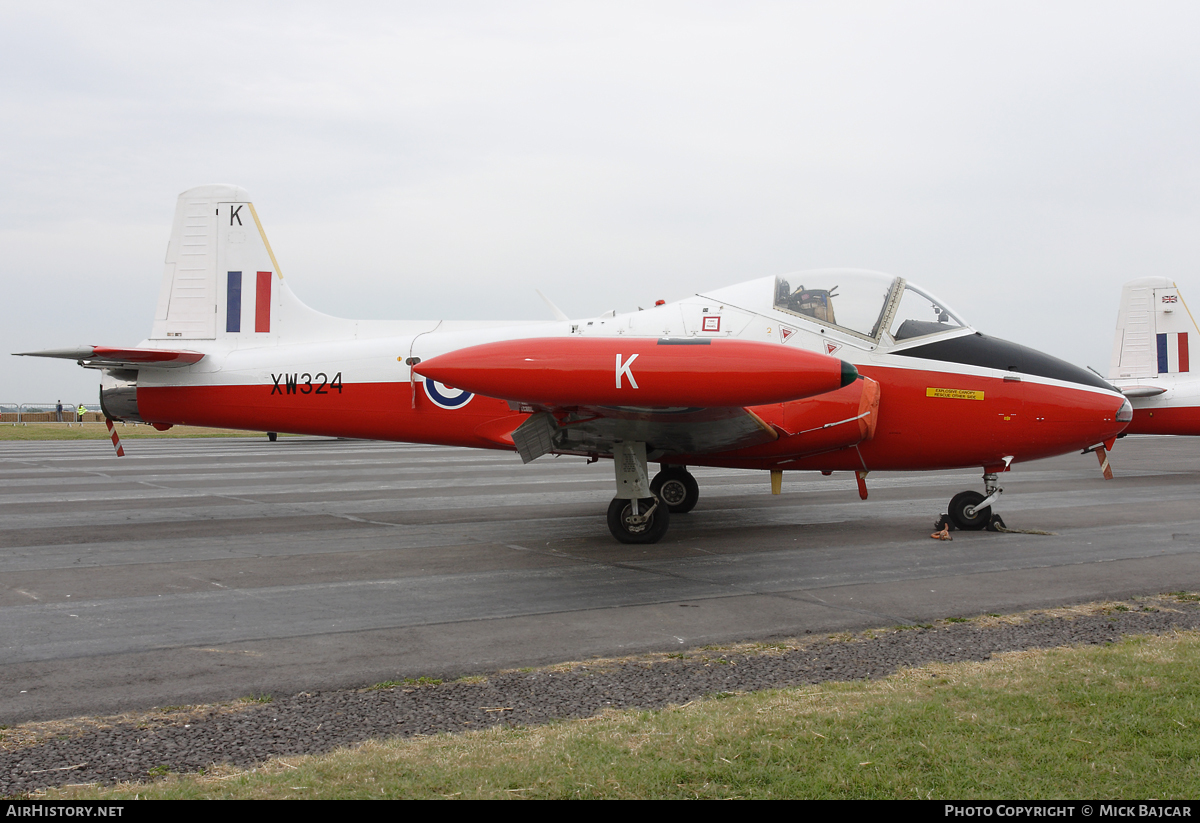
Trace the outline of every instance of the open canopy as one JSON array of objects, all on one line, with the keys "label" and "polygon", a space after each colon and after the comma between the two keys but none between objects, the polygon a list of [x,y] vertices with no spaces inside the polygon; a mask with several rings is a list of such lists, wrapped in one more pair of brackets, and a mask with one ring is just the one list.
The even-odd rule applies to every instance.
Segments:
[{"label": "open canopy", "polygon": [[969,327],[940,300],[901,278],[874,272],[836,269],[804,272],[775,278],[774,305],[776,309],[877,342],[901,342],[960,330]]}]

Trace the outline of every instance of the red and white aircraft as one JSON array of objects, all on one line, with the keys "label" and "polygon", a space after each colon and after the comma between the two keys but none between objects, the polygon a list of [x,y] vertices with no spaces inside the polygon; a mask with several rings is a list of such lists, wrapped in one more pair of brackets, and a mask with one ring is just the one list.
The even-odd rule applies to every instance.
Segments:
[{"label": "red and white aircraft", "polygon": [[[325,316],[306,307],[289,291],[246,190],[226,184],[192,188],[179,197],[151,338],[129,349],[91,346],[26,354],[72,359],[102,371],[101,404],[110,419],[300,433],[512,450],[527,462],[547,453],[613,458],[617,493],[607,512],[610,531],[621,542],[654,543],[665,534],[670,514],[690,511],[699,495],[689,464],[770,471],[775,494],[785,470],[855,471],[862,498],[868,471],[983,468],[986,494],[964,491],[950,502],[950,516],[961,528],[983,528],[1001,491],[995,480],[1011,464],[1109,444],[1130,420],[1131,404],[1100,377],[1039,352],[977,333],[937,298],[901,278],[863,271],[827,270],[756,280],[631,313],[545,322],[355,321]],[[661,470],[651,478],[647,462],[659,462]]]},{"label": "red and white aircraft", "polygon": [[1200,375],[1190,370],[1191,341],[1200,341],[1200,330],[1176,284],[1166,277],[1148,277],[1127,282],[1123,287],[1108,378],[1133,402],[1134,418],[1125,433],[1146,434],[1200,435]]}]

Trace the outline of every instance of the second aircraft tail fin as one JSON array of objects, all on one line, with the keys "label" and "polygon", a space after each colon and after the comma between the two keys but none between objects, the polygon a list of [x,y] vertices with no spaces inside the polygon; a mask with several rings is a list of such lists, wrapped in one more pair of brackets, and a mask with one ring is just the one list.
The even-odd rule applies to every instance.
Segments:
[{"label": "second aircraft tail fin", "polygon": [[1200,332],[1176,284],[1170,278],[1150,277],[1130,281],[1123,286],[1109,371],[1109,379],[1156,377],[1161,374],[1190,372],[1190,358],[1196,344],[1200,343]]}]

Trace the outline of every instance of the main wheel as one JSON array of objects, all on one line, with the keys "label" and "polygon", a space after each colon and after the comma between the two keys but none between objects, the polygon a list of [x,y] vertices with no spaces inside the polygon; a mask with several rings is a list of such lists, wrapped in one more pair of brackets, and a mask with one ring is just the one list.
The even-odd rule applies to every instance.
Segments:
[{"label": "main wheel", "polygon": [[277,432],[267,432],[267,437],[270,442],[275,442],[277,439]]},{"label": "main wheel", "polygon": [[698,501],[699,493],[698,483],[692,475],[684,469],[664,469],[653,478],[650,485],[651,491],[662,501],[666,503],[672,514],[683,514],[693,509]]},{"label": "main wheel", "polygon": [[976,509],[972,515],[968,515],[966,510],[972,506],[976,506],[984,500],[984,496],[974,491],[963,491],[953,497],[949,505],[948,514],[958,529],[966,530],[981,530],[991,521],[991,506]]},{"label": "main wheel", "polygon": [[615,497],[610,504],[607,514],[607,522],[611,533],[619,542],[630,544],[650,544],[658,542],[666,533],[669,523],[669,508],[660,501],[650,498],[639,500],[639,511],[643,513],[657,504],[649,519],[643,523],[630,522],[633,516],[632,501]]}]

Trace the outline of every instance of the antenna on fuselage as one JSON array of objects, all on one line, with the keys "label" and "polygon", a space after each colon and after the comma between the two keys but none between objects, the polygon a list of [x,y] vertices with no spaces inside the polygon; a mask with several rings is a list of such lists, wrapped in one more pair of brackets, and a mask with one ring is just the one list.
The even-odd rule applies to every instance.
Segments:
[{"label": "antenna on fuselage", "polygon": [[566,321],[571,319],[538,289],[535,288],[535,291],[551,310],[557,320]]}]

